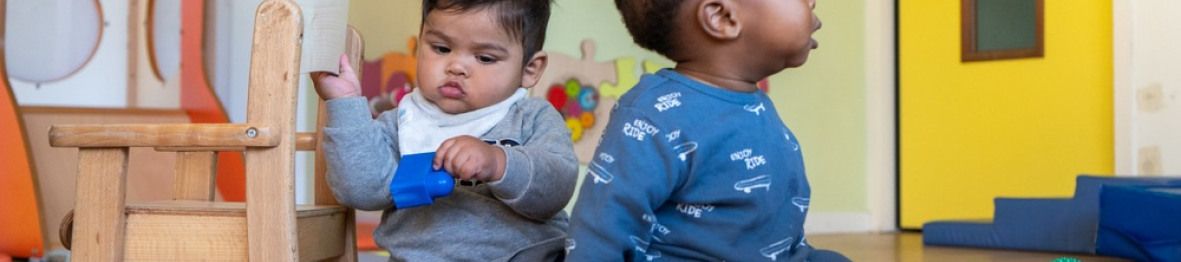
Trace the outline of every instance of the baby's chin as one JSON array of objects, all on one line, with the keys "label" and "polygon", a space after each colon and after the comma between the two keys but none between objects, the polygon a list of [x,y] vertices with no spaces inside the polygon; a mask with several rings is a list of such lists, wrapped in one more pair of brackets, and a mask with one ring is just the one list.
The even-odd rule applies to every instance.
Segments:
[{"label": "baby's chin", "polygon": [[441,110],[442,111],[449,114],[460,114],[458,112],[462,113],[463,112],[472,111],[470,110],[464,110],[465,106],[461,102],[446,98],[437,97],[437,95],[425,94],[424,96],[425,100]]},{"label": "baby's chin", "polygon": [[473,111],[471,108],[464,106],[444,105],[436,104],[443,112],[454,115],[457,114],[461,114]]},{"label": "baby's chin", "polygon": [[785,68],[796,68],[801,66],[805,64],[809,58],[810,54],[813,49],[807,48],[789,56],[785,64]]},{"label": "baby's chin", "polygon": [[786,68],[797,68],[802,66],[807,62],[808,58],[808,54],[804,54],[799,56],[788,61]]}]

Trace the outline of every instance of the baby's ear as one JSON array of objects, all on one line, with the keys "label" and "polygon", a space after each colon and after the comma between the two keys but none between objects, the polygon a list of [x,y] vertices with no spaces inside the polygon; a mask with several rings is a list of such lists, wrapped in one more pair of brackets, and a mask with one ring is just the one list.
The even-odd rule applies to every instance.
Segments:
[{"label": "baby's ear", "polygon": [[522,74],[521,87],[530,88],[537,84],[545,70],[548,62],[548,54],[543,51],[538,51],[525,63]]},{"label": "baby's ear", "polygon": [[723,40],[729,40],[736,39],[741,33],[743,26],[739,18],[738,5],[739,0],[705,0],[698,3],[694,11],[694,16],[697,23],[701,28],[705,34],[712,38]]}]

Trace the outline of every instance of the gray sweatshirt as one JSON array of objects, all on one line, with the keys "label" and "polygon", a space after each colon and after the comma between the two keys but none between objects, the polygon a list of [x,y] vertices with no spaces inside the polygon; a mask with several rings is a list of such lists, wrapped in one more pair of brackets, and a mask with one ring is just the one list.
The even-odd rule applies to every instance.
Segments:
[{"label": "gray sweatshirt", "polygon": [[495,183],[483,183],[472,186],[458,184],[450,196],[436,199],[432,205],[401,210],[394,209],[389,189],[400,155],[397,140],[397,110],[386,111],[375,120],[370,117],[368,105],[362,97],[332,99],[327,102],[328,122],[325,128],[324,148],[328,165],[328,182],[337,200],[344,205],[363,210],[383,210],[381,223],[373,234],[377,244],[390,252],[392,261],[529,261],[550,260],[564,253],[568,216],[562,210],[572,196],[577,175],[577,162],[568,130],[560,116],[548,102],[535,99],[524,99],[513,105],[506,117],[480,138],[503,149],[506,155],[505,177]]}]

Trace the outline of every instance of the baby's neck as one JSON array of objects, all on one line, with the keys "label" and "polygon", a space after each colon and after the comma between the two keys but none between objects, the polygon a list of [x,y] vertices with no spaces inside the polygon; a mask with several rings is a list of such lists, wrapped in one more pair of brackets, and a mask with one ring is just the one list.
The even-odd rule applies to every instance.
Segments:
[{"label": "baby's neck", "polygon": [[722,65],[715,63],[704,63],[692,61],[686,61],[678,63],[674,70],[690,78],[707,84],[711,86],[723,89],[740,92],[754,92],[759,90],[756,83],[765,77],[757,77],[744,74],[739,68]]}]

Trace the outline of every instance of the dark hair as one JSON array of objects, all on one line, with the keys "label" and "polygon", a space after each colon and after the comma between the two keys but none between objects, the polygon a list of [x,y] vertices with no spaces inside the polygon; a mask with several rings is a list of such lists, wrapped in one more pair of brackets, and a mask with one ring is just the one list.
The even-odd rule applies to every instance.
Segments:
[{"label": "dark hair", "polygon": [[671,58],[676,50],[672,36],[677,29],[676,17],[681,7],[686,1],[682,0],[614,0],[615,4],[622,16],[623,21],[632,37],[634,42],[640,46]]},{"label": "dark hair", "polygon": [[526,64],[532,56],[543,48],[546,35],[547,26],[550,15],[551,0],[423,0],[422,9],[422,20],[424,24],[429,13],[436,10],[449,10],[462,12],[469,10],[478,10],[488,8],[495,11],[498,16],[497,20],[501,27],[512,37],[518,38],[523,45],[524,59]]}]

